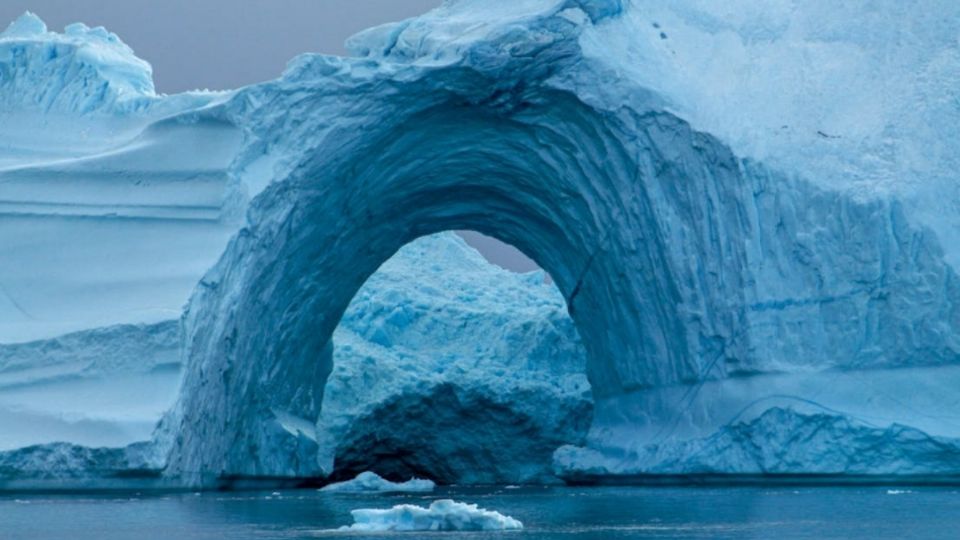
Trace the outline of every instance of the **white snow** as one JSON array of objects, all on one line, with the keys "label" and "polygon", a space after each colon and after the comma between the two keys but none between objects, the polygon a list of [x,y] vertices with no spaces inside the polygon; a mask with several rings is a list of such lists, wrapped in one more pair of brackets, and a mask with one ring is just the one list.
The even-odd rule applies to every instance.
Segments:
[{"label": "white snow", "polygon": [[398,492],[430,492],[434,490],[436,484],[432,481],[427,479],[412,478],[404,482],[391,482],[372,472],[366,471],[358,475],[352,480],[330,484],[321,488],[321,491],[334,492],[381,492],[385,493]]},{"label": "white snow", "polygon": [[523,524],[518,520],[495,511],[481,509],[475,504],[469,504],[446,499],[433,501],[427,508],[409,504],[397,505],[389,509],[357,509],[351,511],[354,521],[353,525],[341,527],[341,530],[362,532],[385,531],[468,531],[516,530],[523,529]]}]

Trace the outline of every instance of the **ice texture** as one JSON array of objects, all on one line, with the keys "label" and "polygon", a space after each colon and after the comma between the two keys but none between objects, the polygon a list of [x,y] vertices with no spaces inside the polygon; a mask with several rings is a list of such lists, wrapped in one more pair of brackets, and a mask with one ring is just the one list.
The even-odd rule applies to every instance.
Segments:
[{"label": "ice texture", "polygon": [[181,376],[179,349],[179,329],[176,320],[151,325],[131,324],[81,331],[54,338],[24,343],[0,345],[0,451],[57,442],[64,442],[95,447],[121,447],[135,442],[149,440],[158,420],[175,400]]},{"label": "ice texture", "polygon": [[920,430],[895,423],[881,427],[860,422],[842,415],[821,412],[806,414],[788,408],[772,407],[753,420],[732,422],[707,437],[682,440],[672,439],[642,447],[629,454],[616,456],[583,448],[567,446],[558,449],[554,457],[558,475],[571,479],[595,479],[613,475],[673,474],[727,474],[918,475],[931,477],[944,474],[955,474],[960,468],[960,438],[934,437]]},{"label": "ice texture", "polygon": [[[293,382],[325,377],[333,367],[328,340],[356,290],[398,247],[419,236],[450,228],[469,228],[504,239],[527,253],[553,275],[588,354],[586,370],[598,405],[586,448],[616,458],[645,445],[707,437],[737,418],[748,421],[785,401],[885,425],[920,423],[933,436],[952,436],[957,403],[953,392],[928,415],[924,389],[936,390],[941,369],[955,366],[960,356],[960,287],[943,243],[957,234],[925,226],[910,199],[879,189],[852,190],[821,177],[800,152],[832,144],[832,126],[799,129],[796,161],[753,154],[725,130],[706,131],[698,110],[677,106],[681,86],[646,85],[637,71],[666,72],[722,63],[678,64],[672,59],[670,30],[632,2],[513,2],[507,5],[462,1],[447,3],[423,17],[363,32],[349,43],[358,58],[297,57],[281,79],[251,87],[222,107],[236,122],[250,122],[251,148],[284,150],[273,181],[252,201],[247,224],[195,292],[185,316],[188,370],[179,411],[181,443],[173,452],[170,471],[250,470],[255,459],[236,439],[260,449],[276,444],[268,411],[251,403],[293,403],[310,418],[321,410],[323,388]],[[867,67],[887,61],[865,43],[786,34],[813,47],[857,48]],[[887,182],[852,160],[833,165],[837,174],[857,175],[859,187]],[[814,122],[815,87],[801,85],[793,94],[807,102],[791,117]],[[750,62],[760,54],[748,37],[703,23],[701,29],[741,43]],[[752,77],[741,88],[751,88],[780,73],[775,62],[765,71],[724,72],[730,77]],[[782,17],[836,16],[828,5],[806,5]],[[919,31],[911,36],[946,53],[957,45]],[[890,149],[913,146],[912,130],[884,139]],[[842,144],[869,143],[866,131],[842,130]],[[763,125],[745,107],[736,116],[740,126]],[[902,386],[887,384],[900,373],[892,368],[910,368]],[[782,45],[777,34],[762,34],[773,49]],[[211,443],[207,433],[222,433],[223,444]],[[721,107],[723,101],[705,99],[703,107]]]},{"label": "ice texture", "polygon": [[321,491],[336,492],[382,492],[386,493],[397,492],[429,492],[434,490],[435,482],[426,479],[412,478],[403,482],[391,482],[372,472],[367,471],[361,473],[351,480],[329,484],[323,487]]},{"label": "ice texture", "polygon": [[38,108],[46,112],[52,111],[85,114],[100,110],[138,105],[130,103],[155,97],[151,66],[145,61],[135,56],[132,50],[115,35],[102,27],[90,28],[81,22],[67,26],[63,33],[48,32],[46,24],[34,14],[27,12],[14,21],[0,35],[0,61],[4,65],[0,82],[0,100],[8,111]]},{"label": "ice texture", "polygon": [[389,509],[357,509],[351,511],[354,521],[353,525],[343,527],[339,530],[362,532],[385,531],[469,531],[518,530],[523,528],[523,524],[518,520],[495,511],[480,508],[476,505],[445,499],[433,501],[427,508],[409,504],[397,505]]},{"label": "ice texture", "polygon": [[54,443],[32,446],[0,453],[0,489],[75,488],[130,487],[130,483],[124,483],[123,479],[131,479],[137,476],[151,480],[159,478],[165,457],[153,443],[142,442],[119,448],[92,448],[64,443]]},{"label": "ice texture", "polygon": [[[388,409],[438,411],[435,441],[471,411],[510,401],[503,418],[529,418],[534,434],[557,424],[536,401],[565,386],[553,379],[528,403],[481,369],[496,364],[485,354],[463,379],[494,382],[458,389],[441,377],[425,376],[418,395],[405,377],[389,394],[331,391],[331,401],[357,413],[354,423],[327,409],[326,381],[340,367],[335,342],[365,337],[350,354],[380,347],[393,367],[416,361],[404,352],[448,343],[403,342],[415,312],[382,291],[383,319],[363,313],[340,323],[360,288],[402,245],[450,229],[471,229],[508,241],[529,255],[551,274],[582,344],[595,410],[586,441],[556,454],[561,474],[658,472],[820,471],[821,464],[858,474],[958,473],[952,454],[914,445],[915,438],[949,446],[960,434],[960,319],[958,165],[959,3],[934,0],[922,11],[897,2],[650,2],[643,0],[451,0],[421,17],[373,28],[350,39],[351,58],[304,54],[292,60],[281,78],[222,94],[155,95],[141,80],[147,70],[107,31],[83,29],[56,35],[27,15],[0,38],[0,141],[0,340],[26,341],[120,323],[155,323],[175,315],[195,284],[182,319],[184,378],[179,398],[157,435],[172,446],[165,474],[187,485],[212,485],[225,476],[310,476],[335,470],[338,459],[372,470],[350,448],[369,448],[378,424],[397,434],[415,416]],[[823,439],[846,455],[875,437],[885,445],[853,465],[841,463]],[[528,350],[553,330],[509,338],[512,350]],[[761,460],[789,442],[788,467]],[[461,299],[489,316],[491,294]],[[459,344],[466,359],[492,327]],[[541,473],[524,465],[502,468],[506,477]],[[810,427],[827,437],[790,438]],[[467,462],[457,462],[451,477],[470,474]],[[330,433],[353,440],[342,448],[329,442]],[[576,360],[553,358],[561,375]],[[565,324],[552,306],[543,316]],[[485,436],[522,437],[505,429]],[[520,453],[527,464],[542,448]],[[509,312],[517,298],[500,295]],[[443,460],[415,461],[439,469]],[[456,289],[435,295],[441,305]],[[434,354],[431,369],[448,360]],[[562,406],[576,411],[579,397]]]}]

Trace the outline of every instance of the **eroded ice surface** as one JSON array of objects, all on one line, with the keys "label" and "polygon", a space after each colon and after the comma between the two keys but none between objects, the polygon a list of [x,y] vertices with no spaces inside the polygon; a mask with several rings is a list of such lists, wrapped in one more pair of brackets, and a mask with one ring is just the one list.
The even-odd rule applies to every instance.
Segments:
[{"label": "eroded ice surface", "polygon": [[175,320],[151,325],[128,324],[77,332],[50,339],[17,344],[0,345],[0,451],[53,442],[64,442],[95,447],[117,447],[150,439],[158,420],[174,401],[181,376],[179,353],[179,329]]},{"label": "eroded ice surface", "polygon": [[193,93],[167,97],[154,94],[150,67],[115,35],[101,28],[71,25],[62,33],[49,32],[40,19],[26,13],[0,35],[0,247],[0,343],[25,342],[115,324],[154,323],[179,317],[184,302],[202,274],[213,263],[237,227],[224,216],[228,166],[239,146],[241,136],[234,125],[176,115],[224,98],[226,94]]}]

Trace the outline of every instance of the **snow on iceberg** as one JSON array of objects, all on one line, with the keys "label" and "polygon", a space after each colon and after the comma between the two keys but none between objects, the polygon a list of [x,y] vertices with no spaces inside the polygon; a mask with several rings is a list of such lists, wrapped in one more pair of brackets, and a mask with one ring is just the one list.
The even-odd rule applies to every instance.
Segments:
[{"label": "snow on iceberg", "polygon": [[372,472],[367,471],[361,473],[351,480],[330,484],[321,488],[321,491],[354,493],[359,492],[429,492],[434,490],[436,484],[428,479],[412,478],[404,482],[391,482]]},{"label": "snow on iceberg", "polygon": [[397,505],[389,509],[357,509],[351,511],[354,521],[353,525],[341,527],[340,530],[364,532],[383,531],[473,531],[518,530],[523,528],[523,524],[518,520],[495,511],[480,509],[478,505],[459,502],[448,499],[433,501],[428,508],[407,504]]}]

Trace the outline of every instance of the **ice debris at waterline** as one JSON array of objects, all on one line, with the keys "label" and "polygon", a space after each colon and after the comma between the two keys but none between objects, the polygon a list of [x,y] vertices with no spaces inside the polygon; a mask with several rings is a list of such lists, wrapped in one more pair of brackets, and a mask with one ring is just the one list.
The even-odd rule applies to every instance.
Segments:
[{"label": "ice debris at waterline", "polygon": [[[416,407],[432,414],[467,395],[451,420],[435,423],[434,439],[485,401],[442,385],[373,404],[347,403],[364,417],[352,434],[338,415],[326,416],[325,384],[334,367],[340,318],[367,278],[404,243],[442,230],[473,229],[511,242],[550,271],[582,342],[595,405],[587,438],[557,454],[564,475],[589,470],[683,472],[689,464],[722,472],[757,469],[769,463],[799,473],[816,472],[820,463],[845,464],[818,440],[792,436],[823,424],[840,454],[855,452],[859,435],[895,434],[887,449],[852,465],[863,474],[909,474],[919,468],[960,474],[952,456],[913,445],[914,435],[948,442],[960,436],[960,185],[958,2],[933,0],[922,11],[904,3],[739,1],[735,10],[723,3],[632,0],[449,1],[420,17],[364,31],[348,41],[353,57],[299,55],[278,79],[224,93],[155,94],[148,66],[110,32],[75,25],[58,34],[27,14],[0,36],[0,341],[36,340],[108,325],[158,323],[181,315],[184,374],[179,400],[156,435],[169,449],[164,476],[187,486],[213,486],[226,477],[314,477],[342,461],[350,471],[377,470],[361,459],[383,420],[397,434]],[[410,314],[400,308],[358,332],[391,353],[406,354],[392,339]],[[428,458],[415,463],[448,468],[450,477],[470,475],[469,461]],[[725,440],[744,447],[736,461],[694,454],[721,451]],[[505,478],[543,472],[521,463],[491,471]],[[775,431],[767,422],[791,410],[790,432]],[[398,416],[382,414],[396,401],[408,408]],[[498,440],[525,436],[524,429],[498,432]],[[785,440],[792,448],[781,464],[776,446]],[[456,362],[474,374],[489,364]],[[525,462],[544,453],[539,446],[522,453]],[[548,332],[522,333],[532,346]],[[545,409],[519,406],[501,417]],[[551,423],[530,421],[531,432]],[[343,432],[351,442],[331,444]]]},{"label": "ice debris at waterline", "polygon": [[409,504],[397,505],[389,509],[357,509],[351,511],[354,521],[353,525],[341,527],[340,530],[365,532],[370,531],[473,531],[518,530],[523,528],[523,524],[518,520],[495,511],[478,508],[478,505],[459,502],[448,499],[433,501],[427,508]]},{"label": "ice debris at waterline", "polygon": [[413,478],[404,482],[391,482],[372,472],[367,471],[360,474],[352,480],[330,484],[321,488],[321,491],[336,492],[429,492],[434,491],[435,483],[428,479]]}]

